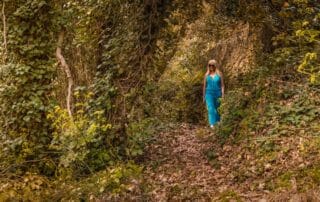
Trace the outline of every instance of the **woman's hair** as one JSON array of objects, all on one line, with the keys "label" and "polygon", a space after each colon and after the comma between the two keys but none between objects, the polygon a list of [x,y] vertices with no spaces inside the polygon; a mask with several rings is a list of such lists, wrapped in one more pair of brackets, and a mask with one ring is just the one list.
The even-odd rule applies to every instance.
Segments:
[{"label": "woman's hair", "polygon": [[207,72],[209,72],[209,65],[213,65],[215,68],[215,69],[219,75],[221,75],[221,71],[220,70],[217,66],[217,61],[213,59],[209,60],[209,61],[207,65]]},{"label": "woman's hair", "polygon": [[213,60],[209,60],[208,65],[209,68],[209,65],[214,65],[216,68],[217,64],[216,60],[212,59]]}]

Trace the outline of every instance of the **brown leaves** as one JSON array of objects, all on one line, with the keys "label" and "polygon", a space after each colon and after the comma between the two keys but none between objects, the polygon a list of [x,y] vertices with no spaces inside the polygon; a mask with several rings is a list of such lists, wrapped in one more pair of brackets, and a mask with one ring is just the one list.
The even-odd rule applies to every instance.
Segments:
[{"label": "brown leaves", "polygon": [[[314,159],[315,155],[306,156],[306,144],[310,140],[299,137],[279,137],[272,139],[249,139],[246,141],[240,141],[238,145],[231,143],[226,143],[222,148],[218,143],[217,139],[212,131],[206,129],[202,126],[195,126],[186,124],[182,124],[171,131],[167,131],[159,134],[156,141],[147,148],[148,154],[146,157],[146,168],[144,174],[145,183],[149,191],[145,194],[153,201],[184,200],[209,200],[218,201],[223,199],[234,200],[240,199],[244,201],[257,200],[266,200],[274,196],[272,187],[282,190],[281,183],[289,188],[292,193],[296,192],[302,185],[301,179],[298,179],[299,175],[292,174],[299,169],[303,169],[310,164],[310,158]],[[286,175],[289,169],[291,175]],[[281,181],[285,179],[285,183]]]}]

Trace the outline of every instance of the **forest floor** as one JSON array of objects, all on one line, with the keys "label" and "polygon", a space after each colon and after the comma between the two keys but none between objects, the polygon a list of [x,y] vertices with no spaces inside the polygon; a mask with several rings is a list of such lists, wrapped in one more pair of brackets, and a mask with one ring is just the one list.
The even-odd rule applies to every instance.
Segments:
[{"label": "forest floor", "polygon": [[[144,160],[145,167],[142,179],[139,184],[140,191],[136,192],[135,196],[128,197],[136,201],[237,201],[320,201],[319,185],[320,181],[320,167],[317,166],[319,149],[310,138],[296,137],[279,137],[267,138],[261,137],[238,140],[234,139],[224,144],[220,143],[213,130],[207,129],[202,126],[197,126],[186,124],[181,124],[176,128],[160,133],[146,149]],[[312,149],[306,150],[305,145]]]}]

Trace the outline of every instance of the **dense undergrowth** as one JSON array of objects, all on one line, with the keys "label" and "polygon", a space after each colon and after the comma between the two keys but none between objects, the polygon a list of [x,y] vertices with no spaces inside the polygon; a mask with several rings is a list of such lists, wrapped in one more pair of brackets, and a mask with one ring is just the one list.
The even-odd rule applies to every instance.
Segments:
[{"label": "dense undergrowth", "polygon": [[[7,49],[1,48],[3,60],[0,68],[0,133],[1,137],[0,200],[91,200],[102,194],[110,195],[110,199],[135,190],[143,171],[145,146],[151,143],[159,132],[169,130],[169,125],[182,122],[206,126],[205,108],[202,98],[202,82],[207,60],[212,58],[212,53],[221,41],[229,41],[236,26],[249,25],[248,35],[254,35],[259,40],[247,42],[254,43],[251,50],[243,50],[249,54],[255,53],[252,61],[245,61],[251,69],[240,74],[223,69],[227,90],[220,109],[222,121],[215,131],[221,146],[231,143],[241,147],[243,142],[261,138],[260,142],[252,146],[252,151],[260,147],[256,159],[272,158],[273,152],[285,151],[285,147],[278,147],[272,139],[298,137],[313,140],[301,144],[306,155],[315,151],[318,146],[320,108],[319,97],[319,36],[320,6],[317,1],[307,0],[277,1],[197,1],[193,2],[181,0],[169,2],[163,0],[143,1],[55,1],[28,0],[27,3],[20,1],[2,1],[10,27],[4,27],[2,34],[8,37]],[[301,190],[307,189],[301,185],[308,179],[312,179],[308,187],[319,185],[319,166],[315,163],[295,170],[290,170],[268,178],[265,187],[272,191],[291,186],[288,181],[295,177]],[[65,101],[68,80],[55,62],[54,53],[58,36],[61,31],[65,33],[64,55],[71,68],[75,86],[72,95],[72,116],[67,112]],[[259,35],[254,31],[268,27],[267,33]],[[208,157],[215,167],[215,150]],[[222,68],[229,62],[225,58],[220,64]],[[237,180],[245,180],[242,174],[237,173]],[[272,36],[272,42],[265,38],[268,34]],[[242,45],[234,44],[234,49]]]}]

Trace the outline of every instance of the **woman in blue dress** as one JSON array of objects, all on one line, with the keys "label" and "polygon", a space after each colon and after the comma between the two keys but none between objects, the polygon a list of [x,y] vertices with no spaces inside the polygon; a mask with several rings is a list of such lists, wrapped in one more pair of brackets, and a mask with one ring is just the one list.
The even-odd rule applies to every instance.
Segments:
[{"label": "woman in blue dress", "polygon": [[214,60],[210,60],[208,63],[207,71],[205,75],[203,89],[203,101],[206,102],[207,109],[208,113],[208,118],[210,127],[213,128],[216,123],[220,121],[220,116],[218,112],[218,108],[220,105],[220,98],[225,96],[224,95],[224,84],[223,77],[221,72],[217,67],[217,62]]}]

